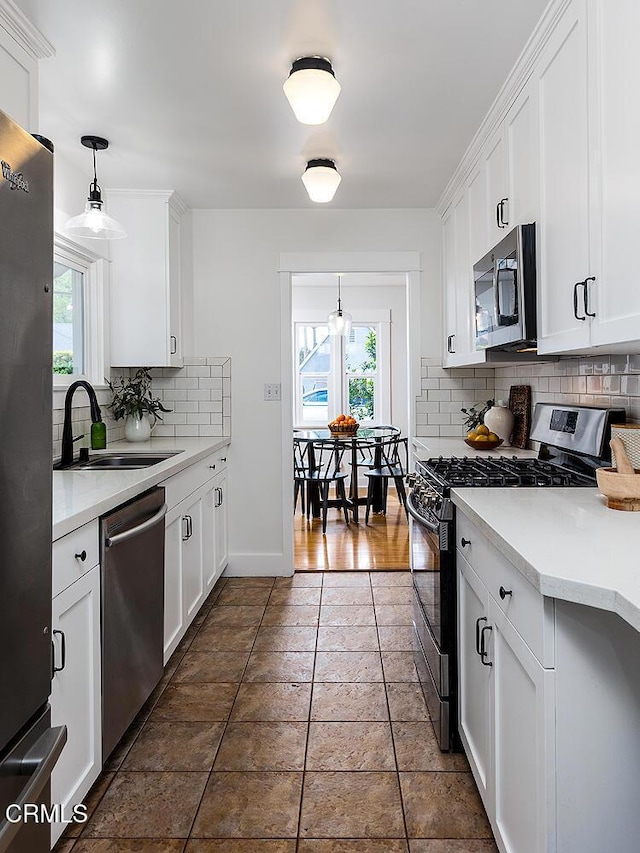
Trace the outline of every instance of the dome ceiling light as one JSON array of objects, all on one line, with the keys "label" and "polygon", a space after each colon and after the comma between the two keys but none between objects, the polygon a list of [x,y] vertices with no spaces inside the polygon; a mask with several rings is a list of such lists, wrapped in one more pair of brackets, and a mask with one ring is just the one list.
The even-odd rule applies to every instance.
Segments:
[{"label": "dome ceiling light", "polygon": [[97,150],[106,150],[110,144],[107,139],[93,135],[86,135],[81,137],[81,144],[93,150],[94,177],[89,187],[89,193],[84,212],[68,220],[63,229],[66,236],[95,239],[119,239],[127,236],[125,230],[117,221],[106,214],[103,209],[104,204],[101,193],[101,189],[97,182],[96,155]]},{"label": "dome ceiling light", "polygon": [[311,200],[318,203],[326,203],[332,200],[342,179],[333,160],[324,158],[317,158],[309,161],[302,176],[302,180]]},{"label": "dome ceiling light", "polygon": [[289,76],[283,85],[283,89],[297,119],[300,123],[308,125],[318,125],[326,122],[341,91],[340,85],[336,79],[330,61],[323,57],[313,56],[299,58],[293,62]]}]

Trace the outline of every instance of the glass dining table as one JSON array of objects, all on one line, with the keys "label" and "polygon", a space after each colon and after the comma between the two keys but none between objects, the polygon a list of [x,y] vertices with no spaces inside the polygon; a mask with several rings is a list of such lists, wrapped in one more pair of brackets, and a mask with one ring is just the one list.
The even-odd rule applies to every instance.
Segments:
[{"label": "glass dining table", "polygon": [[[352,513],[354,522],[358,524],[358,506],[367,502],[365,497],[358,494],[358,468],[363,465],[368,468],[371,464],[381,466],[380,452],[375,449],[383,440],[400,434],[401,430],[393,425],[375,426],[359,428],[354,435],[342,435],[334,434],[327,428],[294,428],[292,440],[307,443],[309,464],[314,465],[315,448],[323,444],[345,446],[350,456],[351,471],[348,502]],[[372,508],[374,513],[384,511],[384,497],[380,481],[374,481],[374,486]],[[320,517],[320,506],[316,496],[310,496],[313,517]]]}]

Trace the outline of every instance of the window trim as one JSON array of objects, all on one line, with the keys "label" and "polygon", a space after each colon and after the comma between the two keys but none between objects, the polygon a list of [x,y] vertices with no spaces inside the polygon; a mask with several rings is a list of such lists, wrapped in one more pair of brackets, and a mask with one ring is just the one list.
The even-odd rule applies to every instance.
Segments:
[{"label": "window trim", "polygon": [[61,397],[72,382],[81,379],[86,379],[96,388],[107,388],[106,375],[109,362],[108,341],[108,260],[77,243],[56,232],[54,236],[54,255],[52,265],[56,260],[70,265],[84,274],[83,310],[83,362],[84,370],[82,374],[65,375],[53,374],[54,409],[58,407],[56,397]]}]

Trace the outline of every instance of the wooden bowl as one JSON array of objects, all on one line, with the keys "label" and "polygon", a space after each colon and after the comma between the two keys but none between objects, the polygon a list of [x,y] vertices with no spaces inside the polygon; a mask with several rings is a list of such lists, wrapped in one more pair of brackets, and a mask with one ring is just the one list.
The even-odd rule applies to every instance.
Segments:
[{"label": "wooden bowl", "polygon": [[635,474],[625,474],[619,473],[613,468],[597,468],[596,473],[598,488],[605,497],[609,508],[626,511],[640,511],[640,469],[635,469]]},{"label": "wooden bowl", "polygon": [[467,445],[477,450],[491,450],[496,448],[503,444],[503,439],[494,440],[490,441],[483,441],[473,440],[466,438],[464,440]]},{"label": "wooden bowl", "polygon": [[347,437],[356,435],[359,428],[359,423],[348,425],[328,425],[332,437]]}]

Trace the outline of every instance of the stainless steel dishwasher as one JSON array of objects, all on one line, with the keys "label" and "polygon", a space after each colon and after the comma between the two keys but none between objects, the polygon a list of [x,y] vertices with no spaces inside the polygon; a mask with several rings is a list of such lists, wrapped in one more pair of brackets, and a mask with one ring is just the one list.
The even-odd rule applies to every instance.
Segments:
[{"label": "stainless steel dishwasher", "polygon": [[160,679],[163,673],[164,569],[164,517],[167,511],[164,489],[158,486],[101,518],[101,590],[102,668],[103,762],[108,757]]}]

